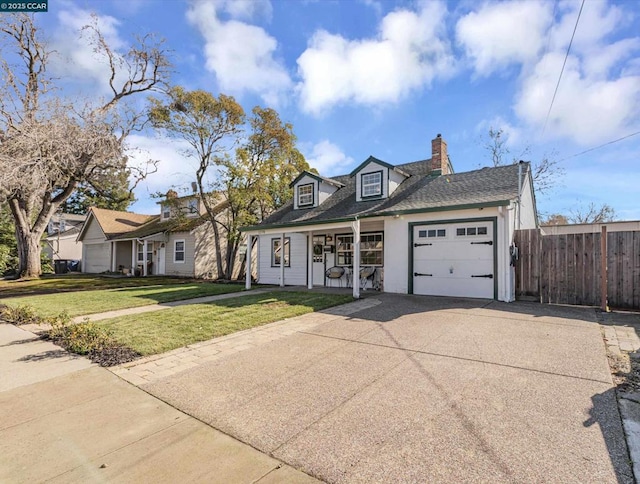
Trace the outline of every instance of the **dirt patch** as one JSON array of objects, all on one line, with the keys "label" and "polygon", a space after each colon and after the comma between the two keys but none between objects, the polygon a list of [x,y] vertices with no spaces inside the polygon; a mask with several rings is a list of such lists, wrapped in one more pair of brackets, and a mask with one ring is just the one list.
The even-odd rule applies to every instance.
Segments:
[{"label": "dirt patch", "polygon": [[618,392],[627,393],[640,392],[640,355],[636,353],[629,353],[623,352],[616,354],[607,347],[607,355],[612,375],[613,382],[616,386]]}]

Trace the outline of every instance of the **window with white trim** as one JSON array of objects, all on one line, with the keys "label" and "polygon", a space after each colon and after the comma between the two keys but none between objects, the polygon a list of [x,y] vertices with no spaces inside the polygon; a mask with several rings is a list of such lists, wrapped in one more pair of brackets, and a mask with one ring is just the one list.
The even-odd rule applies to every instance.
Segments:
[{"label": "window with white trim", "polygon": [[185,261],[185,240],[175,240],[174,243],[174,259],[173,259],[175,263],[184,263]]},{"label": "window with white trim", "polygon": [[169,219],[171,215],[171,209],[170,205],[166,204],[163,204],[162,207],[162,219]]},{"label": "window with white trim", "polygon": [[[272,254],[271,267],[280,267],[281,261],[282,252],[281,247],[281,238],[272,238]],[[290,267],[290,238],[286,236],[284,247],[284,267]]]},{"label": "window with white trim", "polygon": [[[383,236],[383,232],[371,233],[361,234],[360,247],[360,266],[383,266],[383,253],[384,249]],[[341,266],[353,266],[353,235],[336,235],[336,265]]]},{"label": "window with white trim", "polygon": [[198,213],[198,200],[196,199],[189,199],[187,203],[187,214],[190,215],[197,215]]},{"label": "window with white trim", "polygon": [[144,244],[142,243],[138,243],[137,246],[137,261],[141,263],[142,262],[144,261]]},{"label": "window with white trim", "polygon": [[314,199],[314,193],[313,195],[314,188],[314,184],[305,184],[298,186],[298,206],[302,207],[303,206],[308,206],[313,205]]},{"label": "window with white trim", "polygon": [[382,195],[382,173],[380,170],[379,172],[367,173],[361,175],[361,197],[369,197]]}]

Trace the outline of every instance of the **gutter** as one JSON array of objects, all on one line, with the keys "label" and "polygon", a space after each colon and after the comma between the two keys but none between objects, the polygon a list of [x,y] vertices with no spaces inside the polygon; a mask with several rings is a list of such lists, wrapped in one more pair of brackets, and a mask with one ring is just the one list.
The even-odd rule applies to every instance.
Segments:
[{"label": "gutter", "polygon": [[243,232],[256,231],[270,229],[307,226],[312,225],[323,225],[327,224],[349,222],[361,219],[392,216],[398,215],[426,213],[459,210],[490,207],[509,206],[512,200],[497,200],[499,201],[471,204],[464,204],[440,207],[401,210],[378,212],[369,214],[322,220],[315,220],[275,224],[264,224],[241,227],[239,231]]}]

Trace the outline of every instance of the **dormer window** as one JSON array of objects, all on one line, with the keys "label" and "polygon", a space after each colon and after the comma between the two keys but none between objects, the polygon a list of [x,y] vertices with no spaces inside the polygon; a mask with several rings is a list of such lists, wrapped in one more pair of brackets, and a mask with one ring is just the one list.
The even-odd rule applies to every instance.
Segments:
[{"label": "dormer window", "polygon": [[298,185],[298,206],[302,207],[309,206],[313,205],[314,201],[314,184],[310,184]]},{"label": "dormer window", "polygon": [[196,199],[190,199],[187,204],[187,213],[190,215],[194,215],[198,213],[198,200]]},{"label": "dormer window", "polygon": [[162,219],[169,219],[171,214],[171,208],[169,205],[165,204],[166,205],[162,205]]},{"label": "dormer window", "polygon": [[379,196],[382,195],[382,171],[377,172],[361,174],[361,194],[362,198]]}]

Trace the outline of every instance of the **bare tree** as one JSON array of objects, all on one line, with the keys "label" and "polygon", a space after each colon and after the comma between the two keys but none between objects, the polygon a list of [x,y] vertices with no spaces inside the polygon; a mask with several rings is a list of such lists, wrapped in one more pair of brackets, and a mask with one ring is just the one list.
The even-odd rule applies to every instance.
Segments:
[{"label": "bare tree", "polygon": [[[517,157],[513,157],[507,145],[507,139],[503,130],[491,127],[488,132],[488,138],[484,138],[483,145],[484,149],[488,152],[493,166],[500,166],[511,163],[516,164],[522,159],[526,158],[530,153],[530,147],[526,146]],[[564,175],[564,171],[554,159],[555,153],[546,154],[538,161],[532,162],[532,177],[535,189],[539,193],[545,193],[557,185],[559,176]]]},{"label": "bare tree", "polygon": [[614,221],[616,217],[615,209],[606,203],[599,206],[597,206],[593,201],[586,206],[580,206],[570,210],[570,214],[568,218],[571,223],[582,224],[601,223]]},{"label": "bare tree", "polygon": [[85,28],[96,54],[104,59],[108,68],[109,96],[99,101],[86,98],[63,99],[58,79],[52,78],[47,69],[54,54],[43,40],[33,16],[24,13],[0,17],[0,47],[4,54],[0,66],[2,81],[0,88],[0,202],[7,202],[14,220],[18,247],[20,277],[36,277],[40,275],[41,239],[51,217],[62,203],[71,195],[79,184],[98,185],[104,174],[126,169],[137,182],[148,173],[149,166],[133,167],[127,165],[125,138],[128,134],[144,125],[142,113],[123,101],[132,96],[153,90],[162,85],[168,70],[167,55],[161,48],[161,42],[155,42],[148,36],[141,39],[126,53],[118,53],[109,46],[100,32],[96,20]]}]

